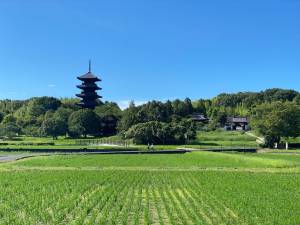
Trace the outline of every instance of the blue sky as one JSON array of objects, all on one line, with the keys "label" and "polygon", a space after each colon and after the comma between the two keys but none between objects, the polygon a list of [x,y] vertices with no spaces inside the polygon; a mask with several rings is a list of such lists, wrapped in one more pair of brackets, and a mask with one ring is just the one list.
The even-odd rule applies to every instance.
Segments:
[{"label": "blue sky", "polygon": [[236,0],[212,0],[208,1],[194,0],[111,0],[107,1],[95,0],[53,0],[49,1],[27,0],[0,0],[0,98],[24,99],[35,96],[73,97],[78,90],[74,87],[79,82],[74,78],[88,71],[88,60],[92,59],[92,71],[103,79],[102,83],[104,100],[115,101],[124,104],[131,99],[140,102],[154,99],[161,100],[190,97],[191,99],[210,98],[222,92],[255,91],[276,87],[300,90],[300,0],[254,0],[250,1]]}]

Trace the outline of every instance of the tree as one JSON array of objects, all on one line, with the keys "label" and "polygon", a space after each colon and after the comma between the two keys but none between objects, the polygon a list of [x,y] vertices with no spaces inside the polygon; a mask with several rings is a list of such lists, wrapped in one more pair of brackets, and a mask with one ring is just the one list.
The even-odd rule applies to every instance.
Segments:
[{"label": "tree", "polygon": [[4,113],[0,112],[0,124],[4,118]]},{"label": "tree", "polygon": [[51,110],[55,111],[60,107],[61,103],[58,99],[51,97],[41,97],[37,98],[33,98],[29,100],[27,108],[28,114],[33,117],[38,117],[43,114],[44,114],[48,111]]},{"label": "tree", "polygon": [[44,120],[41,126],[41,130],[42,134],[48,135],[53,137],[53,139],[57,139],[57,137],[61,135],[65,135],[67,131],[67,124],[62,119],[54,117],[50,118],[48,118]]},{"label": "tree", "polygon": [[68,122],[70,135],[73,136],[82,135],[86,137],[87,135],[91,135],[98,136],[102,134],[102,130],[103,126],[102,127],[102,122],[99,117],[93,110],[86,109],[82,109],[77,111],[76,111],[71,114]]},{"label": "tree", "polygon": [[20,108],[25,104],[26,104],[27,100],[22,101],[18,100],[11,100],[5,99],[7,100],[0,100],[0,111],[4,114],[11,114],[13,113]]},{"label": "tree", "polygon": [[25,134],[27,136],[32,136],[36,137],[41,135],[41,128],[35,125],[28,125],[24,127],[23,126],[22,133]]},{"label": "tree", "polygon": [[292,100],[298,105],[300,105],[300,94],[299,94]]},{"label": "tree", "polygon": [[266,143],[267,147],[274,147],[274,143],[280,141],[282,137],[287,140],[291,137],[296,137],[300,135],[300,106],[290,102],[273,102],[271,103],[265,103],[257,106],[252,117],[251,122],[252,127],[256,129],[263,135],[266,137]]},{"label": "tree", "polygon": [[195,139],[196,133],[195,126],[191,120],[184,120],[179,123],[163,123],[165,122],[152,121],[144,123],[140,123],[133,126],[126,132],[126,138],[133,139],[134,142],[138,144],[146,144],[150,143],[157,144],[185,144],[187,140]]},{"label": "tree", "polygon": [[170,119],[171,114],[172,116],[172,109],[170,105],[170,102],[164,103],[157,101],[151,101],[139,107],[138,114],[137,113],[138,121],[141,122],[157,121],[164,122],[168,122]]},{"label": "tree", "polygon": [[172,103],[174,114],[178,115],[179,116],[185,117],[193,113],[193,107],[190,99],[188,99],[188,98],[183,101],[181,101],[178,99],[177,99]]},{"label": "tree", "polygon": [[121,119],[118,123],[118,127],[117,128],[119,132],[123,133],[129,129],[132,126],[139,123],[139,121],[137,115],[137,114],[139,110],[134,104],[130,104],[128,108],[123,111],[123,114]]},{"label": "tree", "polygon": [[43,115],[39,116],[39,119],[42,119],[42,123],[45,119],[49,119],[53,117],[55,112],[54,110],[50,110],[46,111],[47,112]]},{"label": "tree", "polygon": [[152,122],[140,123],[131,127],[126,133],[126,137],[128,138],[132,138],[136,144],[146,144],[151,143],[156,144],[160,144],[161,142],[158,135],[159,131],[162,127],[162,123],[155,121],[150,121]]},{"label": "tree", "polygon": [[16,117],[15,119],[14,115],[10,114],[8,114],[5,116],[4,117],[2,121],[2,124],[15,123],[16,123]]},{"label": "tree", "polygon": [[86,135],[86,129],[82,126],[77,124],[74,124],[70,126],[69,124],[68,131],[70,136],[73,137],[79,137],[83,135]]},{"label": "tree", "polygon": [[61,100],[61,106],[64,108],[72,109],[73,110],[77,110],[81,108],[76,104],[80,102],[80,99],[78,98],[64,98],[62,99]]},{"label": "tree", "polygon": [[116,103],[112,102],[103,102],[105,103],[100,106],[97,106],[95,109],[95,113],[99,116],[101,117],[113,115],[118,118],[121,118],[122,114],[122,111]]},{"label": "tree", "polygon": [[122,116],[122,112],[118,105],[116,103],[110,102],[106,102],[100,106],[96,107],[95,112],[101,119],[103,124],[102,131],[103,136],[111,136],[116,134],[117,132],[117,127],[118,123]]},{"label": "tree", "polygon": [[206,115],[207,115],[205,103],[207,101],[203,99],[199,99],[201,100],[198,100],[194,102],[193,101],[193,106],[194,110],[196,113],[200,113]]},{"label": "tree", "polygon": [[20,129],[15,123],[11,122],[7,123],[5,123],[1,124],[0,129],[0,135],[3,136],[10,138],[16,137],[20,131]]},{"label": "tree", "polygon": [[191,99],[189,98],[187,98],[184,100],[186,115],[191,115],[194,111]]},{"label": "tree", "polygon": [[213,119],[222,126],[224,126],[226,122],[227,118],[227,115],[225,111],[220,110],[219,112],[218,110],[216,117]]},{"label": "tree", "polygon": [[72,114],[73,110],[69,108],[61,107],[60,107],[55,111],[54,115],[57,119],[58,118],[62,120],[67,124],[70,116]]},{"label": "tree", "polygon": [[279,90],[275,93],[274,98],[277,101],[293,101],[293,100],[298,94],[298,92],[293,90],[283,90],[281,89]]},{"label": "tree", "polygon": [[171,124],[171,127],[173,135],[173,139],[170,144],[187,144],[185,143],[189,140],[194,140],[196,137],[196,126],[195,122],[190,119],[184,119],[182,120]]}]

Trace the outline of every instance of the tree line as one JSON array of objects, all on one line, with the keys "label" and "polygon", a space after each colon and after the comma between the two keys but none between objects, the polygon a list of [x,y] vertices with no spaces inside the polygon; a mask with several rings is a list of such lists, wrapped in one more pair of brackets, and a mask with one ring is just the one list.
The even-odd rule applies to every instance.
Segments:
[{"label": "tree line", "polygon": [[[0,100],[0,136],[7,137],[12,137],[16,135],[39,136],[51,136],[55,138],[62,135],[70,137],[85,137],[90,136],[105,137],[118,134],[122,138],[133,139],[135,143],[144,144],[150,143],[159,144],[181,144],[196,137],[196,131],[213,130],[225,126],[227,116],[247,116],[251,121],[251,126],[266,138],[266,144],[271,147],[282,138],[286,139],[300,135],[300,115],[299,111],[300,95],[298,91],[279,89],[275,88],[259,92],[241,92],[233,94],[221,94],[211,99],[201,99],[193,101],[189,98],[164,102],[152,101],[137,107],[132,101],[127,109],[121,110],[115,102],[105,102],[97,106],[95,110],[84,110],[75,105],[78,99],[72,98],[59,99],[51,97],[37,97],[22,101],[10,100]],[[210,120],[209,124],[195,123],[192,119],[193,113],[199,113],[207,116]]]}]

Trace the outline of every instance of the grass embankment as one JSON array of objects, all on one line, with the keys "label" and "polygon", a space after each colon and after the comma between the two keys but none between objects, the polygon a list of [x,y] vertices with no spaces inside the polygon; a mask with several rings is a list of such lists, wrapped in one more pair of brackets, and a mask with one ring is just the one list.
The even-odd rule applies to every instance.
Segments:
[{"label": "grass embankment", "polygon": [[197,141],[196,143],[203,146],[213,147],[213,146],[234,147],[257,147],[258,145],[255,137],[250,136],[243,132],[235,131],[228,131],[216,130],[218,131],[206,132],[199,132],[197,136]]},{"label": "grass embankment", "polygon": [[[97,149],[119,149],[132,150],[130,149],[139,150],[147,150],[149,146],[141,145],[132,145],[128,140],[126,147],[122,146],[125,143],[119,137],[115,136],[107,138],[70,139],[63,137],[59,137],[56,141],[49,137],[25,137],[21,136],[15,140],[9,141],[9,140],[0,142],[0,149],[33,149],[31,150],[40,149]],[[154,149],[161,150],[173,150],[179,148],[214,149],[217,148],[253,148],[258,147],[254,137],[251,137],[246,134],[236,131],[214,131],[212,132],[199,132],[197,136],[196,140],[187,145],[156,145]],[[105,143],[115,145],[113,146],[108,146],[102,145]],[[3,146],[3,143],[8,144]]]},{"label": "grass embankment", "polygon": [[[63,137],[59,137],[55,139],[48,137],[31,137],[21,136],[13,140],[6,140],[0,142],[0,150],[16,150],[20,151],[25,150],[32,150],[30,151],[39,150],[69,150],[67,149],[74,150],[79,150],[86,149],[97,150],[114,149],[119,150],[123,149],[128,150],[135,150],[138,148],[135,146],[128,146],[129,142],[126,142],[126,146],[124,146],[125,141],[121,141],[115,136],[107,138],[84,138],[72,139]],[[105,145],[104,143],[112,145]]]},{"label": "grass embankment", "polygon": [[[183,148],[206,149],[211,149],[234,148],[257,148],[258,144],[255,137],[250,136],[245,133],[237,131],[230,131],[216,130],[218,131],[204,132],[198,132],[196,140],[192,141],[189,142],[189,144],[183,145],[162,145],[154,146],[158,149],[170,149]],[[140,148],[146,149],[146,146],[137,146]]]},{"label": "grass embankment", "polygon": [[262,150],[263,152],[272,153],[287,154],[293,154],[297,153],[295,154],[300,154],[300,149],[291,149],[287,150],[279,149],[268,149],[266,150]]},{"label": "grass embankment", "polygon": [[82,168],[87,167],[102,168],[106,167],[117,168],[125,167],[126,168],[180,168],[184,169],[188,168],[192,169],[203,168],[290,168],[300,166],[300,155],[291,156],[287,155],[261,154],[235,154],[223,153],[201,152],[195,152],[179,155],[169,155],[167,154],[159,155],[89,155],[83,156],[79,155],[75,155],[43,157],[43,156],[17,162],[9,165],[12,165],[30,167],[73,167]]},{"label": "grass embankment", "polygon": [[0,215],[2,224],[254,224],[300,224],[300,217],[297,213],[300,207],[300,169],[300,156],[294,155],[262,154],[234,154],[203,152],[195,152],[182,155],[98,155],[38,157],[5,164],[1,164],[0,183]]}]

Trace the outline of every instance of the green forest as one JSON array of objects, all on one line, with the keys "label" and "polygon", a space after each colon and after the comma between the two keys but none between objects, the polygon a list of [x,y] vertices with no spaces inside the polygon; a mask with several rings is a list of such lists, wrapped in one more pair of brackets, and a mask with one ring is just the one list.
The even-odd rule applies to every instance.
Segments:
[{"label": "green forest", "polygon": [[[265,146],[274,148],[274,143],[300,136],[300,93],[294,90],[287,90],[274,88],[259,92],[241,92],[233,94],[221,94],[211,99],[192,100],[188,98],[182,100],[178,99],[164,102],[156,101],[150,101],[145,104],[137,106],[132,101],[127,109],[121,110],[115,102],[102,102],[93,110],[82,109],[75,104],[80,100],[73,98],[67,98],[59,99],[51,97],[37,97],[26,100],[0,100],[0,136],[4,139],[11,139],[21,135],[37,137],[51,136],[55,139],[59,136],[65,136],[69,138],[86,137],[107,137],[116,135],[124,139],[131,139],[137,144],[145,144],[149,143],[160,144],[182,144],[189,140],[194,140],[198,132],[212,131],[224,127],[227,117],[234,116],[244,116],[249,118],[251,128],[265,139]],[[193,122],[192,115],[196,113],[202,114],[209,118],[209,123]]]}]

